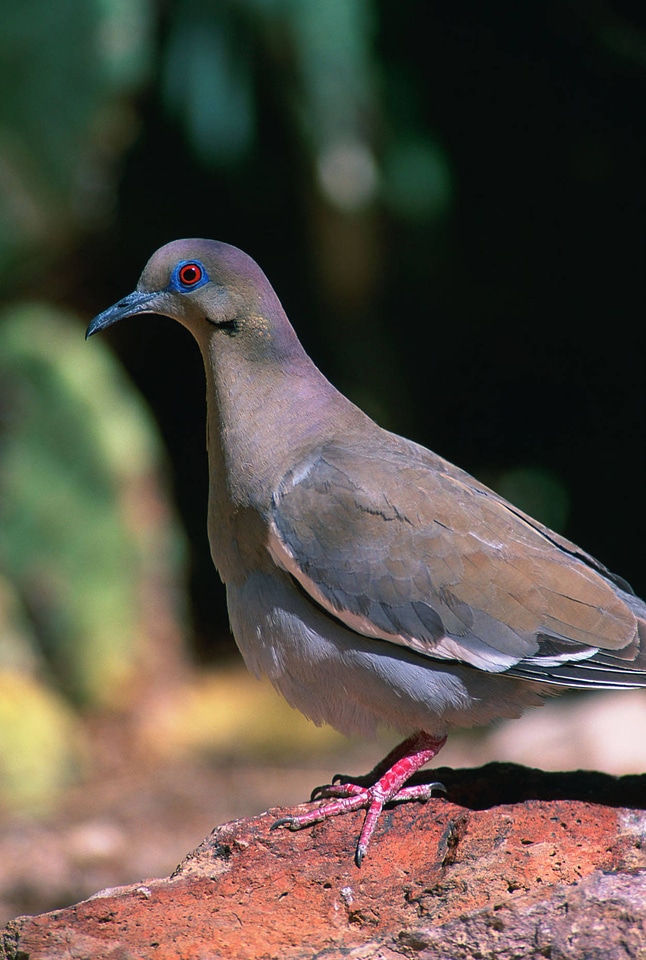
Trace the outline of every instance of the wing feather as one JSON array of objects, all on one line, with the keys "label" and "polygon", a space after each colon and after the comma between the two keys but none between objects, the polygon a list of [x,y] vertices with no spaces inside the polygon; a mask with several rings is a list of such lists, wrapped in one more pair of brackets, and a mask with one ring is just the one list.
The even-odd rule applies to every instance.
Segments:
[{"label": "wing feather", "polygon": [[635,641],[637,620],[622,588],[600,564],[568,541],[532,520],[472,478],[416,445],[396,437],[376,450],[364,451],[352,445],[328,443],[285,475],[272,500],[270,549],[276,562],[289,571],[314,600],[358,633],[407,646],[430,657],[456,659],[490,671],[505,671],[527,661],[526,678],[541,679],[541,666],[593,657],[598,650],[621,651]]}]

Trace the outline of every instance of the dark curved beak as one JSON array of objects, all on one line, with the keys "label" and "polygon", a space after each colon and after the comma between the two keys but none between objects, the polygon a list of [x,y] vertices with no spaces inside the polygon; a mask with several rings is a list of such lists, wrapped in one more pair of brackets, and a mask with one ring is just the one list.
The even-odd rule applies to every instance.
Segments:
[{"label": "dark curved beak", "polygon": [[158,297],[157,293],[135,291],[130,294],[95,317],[88,326],[85,337],[87,339],[98,331],[106,328],[120,320],[141,313],[153,313],[155,309],[150,309],[151,302]]}]

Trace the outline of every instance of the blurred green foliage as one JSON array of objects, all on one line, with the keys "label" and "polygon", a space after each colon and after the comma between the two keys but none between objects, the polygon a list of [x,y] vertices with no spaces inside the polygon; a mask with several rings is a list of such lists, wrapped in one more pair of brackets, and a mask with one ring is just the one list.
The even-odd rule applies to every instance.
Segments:
[{"label": "blurred green foliage", "polygon": [[418,220],[445,214],[451,199],[451,177],[448,159],[438,141],[426,132],[404,85],[402,99],[406,106],[401,115],[393,113],[381,135],[381,148],[374,133],[381,121],[384,78],[380,76],[373,54],[379,17],[373,0],[245,0],[177,0],[170,8],[160,63],[160,86],[163,105],[185,131],[188,146],[202,164],[227,168],[243,161],[258,147],[262,123],[259,87],[265,77],[258,76],[263,64],[273,82],[283,87],[286,121],[293,126],[304,154],[308,157],[319,188],[329,203],[348,214],[383,199],[400,215]]},{"label": "blurred green foliage", "polygon": [[[126,98],[141,83],[151,64],[154,13],[149,0],[60,0],[27,0],[1,8],[0,20],[0,282],[7,305],[0,316],[0,770],[0,800],[24,809],[48,805],[82,765],[83,745],[75,709],[124,707],[141,662],[145,631],[141,593],[160,546],[145,519],[134,519],[137,485],[144,485],[159,471],[161,449],[151,417],[104,343],[85,349],[80,318],[49,303],[20,302],[25,279],[27,297],[55,269],[88,229],[98,229],[114,209],[114,169],[136,130],[137,120]],[[166,563],[177,580],[181,562],[177,529],[169,531]]]},{"label": "blurred green foliage", "polygon": [[[55,806],[61,792],[77,777],[84,767],[86,755],[82,727],[78,717],[70,706],[55,690],[44,685],[32,676],[21,671],[0,670],[0,803],[2,808],[16,809],[22,814],[46,814]],[[7,621],[0,618],[0,625],[4,630]]]},{"label": "blurred green foliage", "polygon": [[137,594],[140,565],[136,539],[129,527],[123,496],[133,478],[152,473],[158,453],[149,417],[107,350],[86,351],[76,320],[47,306],[25,305],[6,312],[0,319],[0,376],[4,425],[0,487],[3,499],[0,564],[10,575],[36,628],[59,686],[78,701],[111,702],[131,671],[138,625]]},{"label": "blurred green foliage", "polygon": [[154,486],[162,451],[150,415],[106,345],[88,351],[77,318],[46,304],[22,304],[6,309],[0,317],[0,407],[3,416],[0,443],[0,723],[0,785],[3,802],[36,809],[46,806],[83,764],[83,740],[73,708],[127,710],[145,674],[149,633],[144,606],[146,589],[155,580],[172,590],[167,609],[158,605],[160,616],[168,616],[182,567],[181,537],[170,516],[155,517]]},{"label": "blurred green foliage", "polygon": [[152,49],[153,9],[148,0],[24,0],[17,4],[3,4],[0,14],[0,239],[0,280],[14,280],[21,275],[20,257],[33,264],[36,253],[47,256],[48,265],[56,260],[61,244],[74,245],[81,230],[101,222],[111,213],[113,200],[109,170],[133,135],[136,119],[126,105],[125,96],[141,83],[149,68]]}]

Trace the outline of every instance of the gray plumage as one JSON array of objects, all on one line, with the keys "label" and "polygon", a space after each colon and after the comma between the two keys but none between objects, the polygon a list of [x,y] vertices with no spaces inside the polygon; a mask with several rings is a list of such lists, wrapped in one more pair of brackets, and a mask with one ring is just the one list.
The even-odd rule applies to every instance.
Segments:
[{"label": "gray plumage", "polygon": [[88,335],[124,317],[145,312],[171,316],[189,329],[202,351],[206,372],[210,487],[208,525],[213,560],[226,586],[230,623],[246,664],[257,675],[265,674],[288,701],[317,723],[327,723],[344,732],[370,734],[383,723],[408,735],[420,729],[440,739],[454,725],[482,724],[499,717],[514,717],[561,686],[614,687],[646,686],[646,606],[628,586],[584,551],[531,518],[461,470],[421,446],[380,428],[327,381],[304,351],[265,275],[249,256],[229,245],[200,239],[175,241],[158,250],[147,264],[134,293],[93,320]]}]

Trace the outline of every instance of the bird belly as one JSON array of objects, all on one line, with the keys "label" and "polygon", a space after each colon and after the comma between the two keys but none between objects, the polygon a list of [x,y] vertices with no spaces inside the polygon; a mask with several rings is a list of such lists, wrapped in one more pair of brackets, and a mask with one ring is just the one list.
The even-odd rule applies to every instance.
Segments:
[{"label": "bird belly", "polygon": [[545,691],[541,685],[486,672],[458,663],[432,660],[394,644],[354,633],[313,604],[297,589],[288,574],[278,571],[271,573],[254,572],[242,583],[227,584],[228,609],[233,633],[248,668],[257,676],[266,675],[290,704],[318,724],[327,723],[346,734],[374,735],[379,727],[388,726],[407,734],[420,729],[443,736],[451,726],[470,726],[483,724],[499,717],[518,717],[527,706],[540,704]]}]

